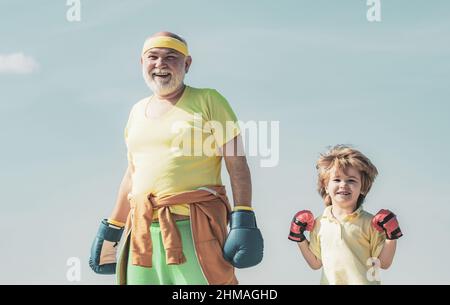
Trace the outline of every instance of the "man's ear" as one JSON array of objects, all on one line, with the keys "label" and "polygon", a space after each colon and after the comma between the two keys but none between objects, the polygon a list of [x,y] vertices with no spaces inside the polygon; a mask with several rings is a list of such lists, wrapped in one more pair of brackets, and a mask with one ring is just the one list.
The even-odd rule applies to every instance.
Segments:
[{"label": "man's ear", "polygon": [[141,66],[143,64],[143,60],[141,55],[140,60]]},{"label": "man's ear", "polygon": [[192,57],[188,55],[185,60],[185,73],[188,73],[190,66],[192,62]]}]

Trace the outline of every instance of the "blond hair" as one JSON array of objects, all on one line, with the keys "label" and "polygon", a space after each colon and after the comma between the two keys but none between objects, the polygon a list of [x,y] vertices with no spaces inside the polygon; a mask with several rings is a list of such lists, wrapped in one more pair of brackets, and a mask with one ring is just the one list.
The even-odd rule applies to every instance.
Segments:
[{"label": "blond hair", "polygon": [[328,184],[331,172],[334,169],[339,169],[345,172],[347,168],[352,167],[359,171],[361,176],[361,193],[357,202],[357,207],[359,207],[363,202],[367,194],[370,190],[375,179],[378,174],[377,169],[366,156],[359,151],[346,145],[336,145],[330,149],[325,153],[321,154],[316,164],[316,168],[318,171],[318,192],[324,200],[326,206],[331,205],[331,199],[326,190],[326,185]]}]

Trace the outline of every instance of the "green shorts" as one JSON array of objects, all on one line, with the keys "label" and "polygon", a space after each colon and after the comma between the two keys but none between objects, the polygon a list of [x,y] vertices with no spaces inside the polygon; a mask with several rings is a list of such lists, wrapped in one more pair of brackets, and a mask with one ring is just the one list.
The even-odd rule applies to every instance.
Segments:
[{"label": "green shorts", "polygon": [[186,258],[186,262],[179,265],[166,265],[165,252],[163,245],[159,223],[152,223],[150,229],[153,247],[152,268],[132,265],[130,260],[128,260],[127,271],[127,284],[132,285],[208,285],[200,266],[195,252],[190,224],[190,220],[181,220],[176,222],[181,236],[183,251]]}]

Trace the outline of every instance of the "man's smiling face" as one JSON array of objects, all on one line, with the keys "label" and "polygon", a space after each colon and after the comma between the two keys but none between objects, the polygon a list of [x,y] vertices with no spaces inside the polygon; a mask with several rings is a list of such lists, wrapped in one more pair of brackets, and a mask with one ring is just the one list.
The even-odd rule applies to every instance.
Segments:
[{"label": "man's smiling face", "polygon": [[189,66],[187,63],[187,57],[180,53],[170,48],[153,48],[144,53],[142,60],[142,68],[143,76],[147,84],[155,94],[162,95],[167,95],[177,90],[181,86],[183,85],[185,74],[188,70]]}]

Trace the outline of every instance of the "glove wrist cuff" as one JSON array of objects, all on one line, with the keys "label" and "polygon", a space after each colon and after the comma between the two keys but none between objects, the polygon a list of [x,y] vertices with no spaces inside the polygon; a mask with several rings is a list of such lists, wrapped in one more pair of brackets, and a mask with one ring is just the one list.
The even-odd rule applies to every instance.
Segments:
[{"label": "glove wrist cuff", "polygon": [[301,242],[305,240],[306,240],[306,236],[302,233],[296,233],[290,232],[290,233],[288,237],[289,240],[296,242]]},{"label": "glove wrist cuff", "polygon": [[125,223],[112,219],[111,220],[110,218],[106,221],[110,224],[120,227],[120,228],[125,227]]},{"label": "glove wrist cuff", "polygon": [[245,210],[249,211],[253,211],[253,208],[249,206],[240,205],[236,205],[233,209],[233,211]]},{"label": "glove wrist cuff", "polygon": [[390,240],[394,240],[398,239],[403,236],[403,235],[399,228],[395,230],[389,234],[388,234],[386,230],[385,229],[386,239]]},{"label": "glove wrist cuff", "polygon": [[231,213],[230,226],[231,229],[238,228],[257,228],[255,215],[253,211],[242,210],[238,210]]},{"label": "glove wrist cuff", "polygon": [[111,224],[105,219],[104,219],[101,224],[98,231],[97,236],[105,240],[113,242],[117,242],[120,241],[124,228],[120,228],[115,226]]}]

